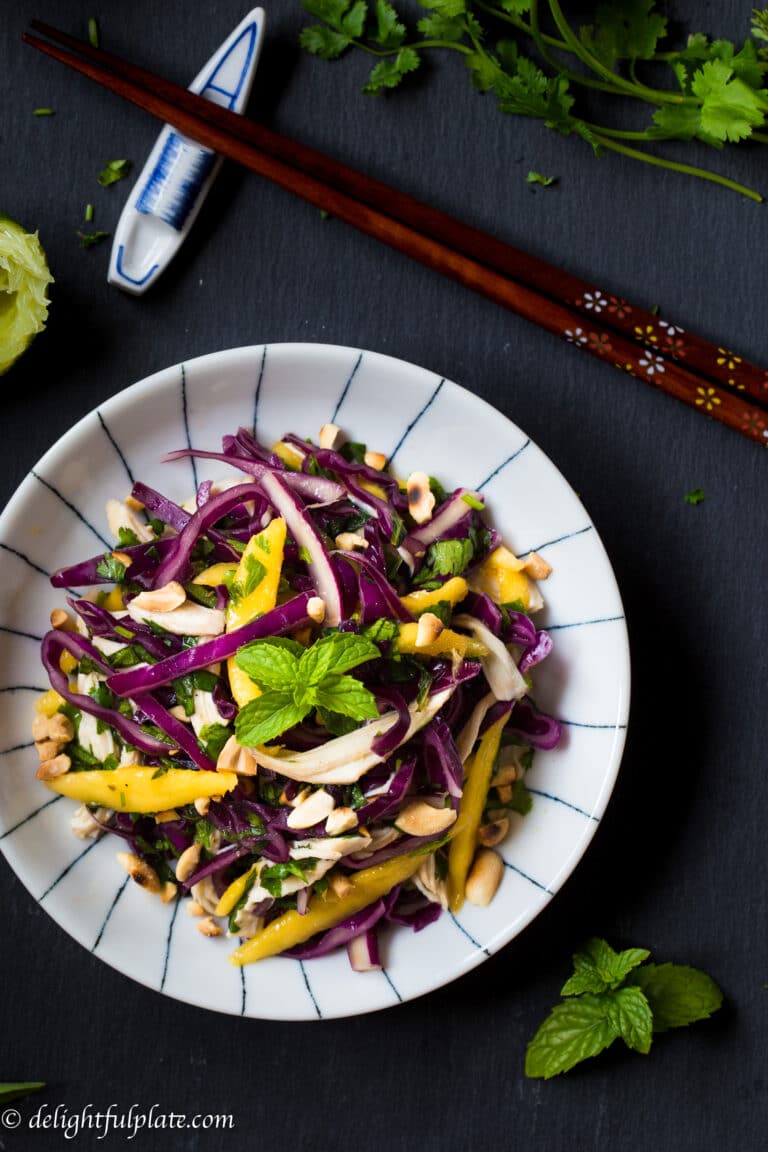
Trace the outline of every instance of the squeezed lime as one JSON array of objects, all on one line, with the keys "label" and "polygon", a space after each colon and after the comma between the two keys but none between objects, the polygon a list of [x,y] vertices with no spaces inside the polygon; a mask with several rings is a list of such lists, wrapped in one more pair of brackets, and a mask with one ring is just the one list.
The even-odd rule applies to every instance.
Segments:
[{"label": "squeezed lime", "polygon": [[44,328],[47,319],[49,301],[46,294],[48,287],[53,281],[37,233],[27,233],[22,226],[0,214],[0,374],[6,372],[24,351],[34,336]]}]

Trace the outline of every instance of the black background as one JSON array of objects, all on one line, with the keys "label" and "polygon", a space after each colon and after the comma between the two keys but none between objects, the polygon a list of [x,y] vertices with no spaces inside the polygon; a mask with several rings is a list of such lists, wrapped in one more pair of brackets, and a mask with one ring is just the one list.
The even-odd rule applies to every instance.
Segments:
[{"label": "black background", "polygon": [[[95,203],[94,228],[113,229],[130,184],[101,189],[94,178],[109,158],[144,160],[158,128],[149,118],[21,45],[20,34],[32,14],[82,35],[89,15],[99,16],[104,45],[185,83],[244,13],[239,0],[40,1],[34,9],[3,0],[0,15],[0,208],[40,232],[56,281],[48,330],[2,382],[1,498],[6,500],[39,456],[83,414],[133,381],[180,359],[240,344],[297,340],[343,343],[398,355],[461,382],[517,421],[555,461],[586,503],[612,559],[626,604],[633,658],[633,702],[627,750],[613,800],[590,849],[565,889],[523,935],[459,983],[391,1011],[347,1021],[287,1025],[219,1016],[166,999],[120,976],[78,946],[41,911],[7,867],[1,867],[0,1078],[47,1080],[46,1102],[76,1111],[85,1105],[234,1114],[231,1133],[155,1132],[132,1142],[148,1152],[249,1147],[257,1152],[418,1149],[751,1149],[764,1147],[768,1087],[765,827],[766,573],[765,456],[753,444],[363,237],[248,174],[226,166],[183,252],[152,293],[136,300],[106,286],[108,244],[83,252],[76,237],[86,202]],[[598,162],[582,144],[496,112],[491,99],[472,92],[459,60],[434,60],[408,88],[381,100],[359,96],[367,62],[354,57],[332,65],[308,58],[296,45],[303,17],[298,0],[274,0],[250,112],[276,127],[556,262],[766,364],[767,209],[721,189],[613,157]],[[706,969],[722,984],[727,1004],[713,1021],[659,1039],[649,1057],[616,1050],[552,1083],[523,1077],[524,1046],[559,993],[573,949],[590,933]],[[740,0],[678,0],[680,30],[744,36],[751,5]],[[718,156],[694,145],[682,153],[768,191],[766,152],[755,145]],[[0,1148],[33,1150],[65,1145],[62,1133],[0,1132]],[[70,1147],[119,1148],[126,1140],[82,1135]],[[526,184],[529,168],[560,177],[551,190]],[[707,498],[692,508],[683,495],[699,485]],[[55,117],[33,118],[39,106],[53,106]],[[19,1105],[27,1116],[41,1097]]]}]

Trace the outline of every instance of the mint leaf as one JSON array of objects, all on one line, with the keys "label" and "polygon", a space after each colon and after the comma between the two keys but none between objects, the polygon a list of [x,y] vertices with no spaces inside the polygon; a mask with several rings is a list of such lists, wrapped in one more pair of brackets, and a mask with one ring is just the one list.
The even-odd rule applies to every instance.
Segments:
[{"label": "mint leaf", "polygon": [[242,707],[235,720],[235,732],[238,742],[244,746],[253,746],[264,743],[297,724],[305,717],[310,709],[309,705],[297,704],[291,694],[277,691],[269,691]]},{"label": "mint leaf", "polygon": [[644,992],[653,1015],[653,1032],[663,1032],[671,1028],[686,1026],[696,1021],[708,1018],[721,1007],[723,996],[717,984],[705,973],[692,967],[667,963],[659,965],[649,963],[633,971],[628,980],[629,984],[636,985]]},{"label": "mint leaf", "polygon": [[375,0],[375,6],[376,30],[372,38],[380,47],[388,49],[399,47],[402,43],[406,34],[406,28],[399,20],[397,12],[387,0]]},{"label": "mint leaf", "polygon": [[300,682],[306,685],[317,685],[327,676],[332,674],[337,676],[354,668],[363,663],[380,657],[380,652],[374,643],[366,637],[352,633],[334,632],[322,637],[308,649],[304,650],[300,661],[299,674]]},{"label": "mint leaf", "polygon": [[542,1024],[526,1049],[525,1072],[527,1076],[548,1078],[567,1071],[583,1060],[597,1055],[612,1044],[621,1034],[610,1016],[611,1000],[608,996],[585,993],[578,998],[556,1006]]},{"label": "mint leaf", "polygon": [[319,707],[318,710],[319,717],[322,723],[333,736],[340,736],[345,735],[357,728],[357,722],[348,716]]},{"label": "mint leaf", "polygon": [[397,87],[401,82],[405,75],[417,69],[420,64],[420,56],[413,48],[404,48],[399,51],[395,57],[382,60],[373,68],[367,83],[362,90],[363,94],[375,95],[385,89],[391,89]]},{"label": "mint leaf", "polygon": [[646,1055],[650,1050],[652,1038],[653,1019],[647,998],[638,987],[621,987],[611,994],[608,1015],[610,1020],[627,1046]]},{"label": "mint leaf", "polygon": [[316,705],[328,711],[346,716],[358,721],[376,718],[379,714],[374,694],[359,681],[350,676],[327,676],[320,685],[311,690]]},{"label": "mint leaf", "polygon": [[299,673],[300,663],[296,653],[280,644],[275,644],[271,638],[252,642],[239,650],[235,658],[236,666],[246,673],[261,689],[292,693],[295,687],[303,683]]},{"label": "mint leaf", "polygon": [[585,992],[599,993],[618,987],[632,969],[641,964],[651,954],[645,949],[629,949],[617,954],[603,939],[591,938],[573,957],[574,973],[562,988],[561,996],[575,996]]}]

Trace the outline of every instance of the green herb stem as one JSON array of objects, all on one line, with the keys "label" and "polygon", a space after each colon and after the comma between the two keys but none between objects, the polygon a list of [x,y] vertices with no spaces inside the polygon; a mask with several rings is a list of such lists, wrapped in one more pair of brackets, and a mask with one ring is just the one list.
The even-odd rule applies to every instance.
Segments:
[{"label": "green herb stem", "polygon": [[595,133],[595,140],[602,147],[651,165],[693,176],[715,183],[736,192],[761,204],[764,198],[756,191],[750,188],[712,171],[658,157],[652,154],[628,147],[599,133]]}]

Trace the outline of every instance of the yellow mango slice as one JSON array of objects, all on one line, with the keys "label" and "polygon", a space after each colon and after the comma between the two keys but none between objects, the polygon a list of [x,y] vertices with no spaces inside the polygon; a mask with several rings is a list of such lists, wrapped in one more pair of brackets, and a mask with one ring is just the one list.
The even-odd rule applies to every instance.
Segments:
[{"label": "yellow mango slice", "polygon": [[526,609],[529,605],[531,585],[528,577],[521,569],[525,563],[504,546],[500,546],[491,553],[471,576],[469,584],[473,591],[487,594],[498,604],[510,603],[519,600]]},{"label": "yellow mango slice", "polygon": [[216,916],[228,916],[245,893],[252,877],[258,868],[258,864],[253,866],[246,872],[231,883],[221,896],[215,910]]},{"label": "yellow mango slice", "polygon": [[104,595],[101,601],[101,606],[110,612],[116,612],[124,610],[123,594],[119,587],[115,587],[108,593]]},{"label": "yellow mango slice", "polygon": [[280,458],[283,463],[290,469],[295,470],[301,470],[304,456],[292,446],[282,441],[277,441],[272,446],[271,451]]},{"label": "yellow mango slice", "polygon": [[66,773],[45,783],[50,789],[83,803],[90,803],[117,810],[141,813],[154,813],[193,803],[197,798],[219,796],[230,791],[237,785],[238,777],[234,773],[172,768],[160,776],[155,776],[157,769],[152,767],[124,767],[113,770],[90,770]]},{"label": "yellow mango slice", "polygon": [[463,905],[466,880],[475,853],[477,833],[482,817],[503,729],[508,717],[504,716],[486,730],[481,739],[477,752],[469,759],[459,810],[458,829],[452,840],[448,854],[448,894],[451,912],[458,912]]},{"label": "yellow mango slice", "polygon": [[68,674],[76,668],[78,663],[77,659],[68,651],[63,651],[60,656],[59,663],[60,668],[64,673]]},{"label": "yellow mango slice", "polygon": [[229,577],[234,573],[237,566],[234,562],[219,562],[203,570],[193,579],[192,583],[211,587],[215,587],[220,584],[224,584]]},{"label": "yellow mango slice", "polygon": [[315,898],[304,915],[300,915],[294,910],[290,910],[269,923],[255,936],[238,947],[228,958],[234,966],[241,966],[276,954],[304,942],[318,932],[327,930],[366,907],[412,876],[424,860],[424,854],[412,854],[394,858],[356,873],[348,878],[352,888],[344,897],[337,897],[329,888],[323,898]]},{"label": "yellow mango slice", "polygon": [[[261,532],[250,539],[235,572],[234,583],[245,584],[248,573],[249,559],[258,561],[266,569],[262,579],[253,591],[242,599],[237,601],[230,600],[226,613],[226,632],[231,632],[242,626],[275,607],[282,566],[286,533],[286,524],[284,518],[276,518]],[[230,687],[234,699],[240,708],[261,694],[259,688],[235,663],[235,657],[230,657],[227,662]]]},{"label": "yellow mango slice", "polygon": [[433,607],[442,601],[448,602],[454,607],[468,595],[468,586],[466,580],[462,577],[453,577],[438,589],[415,591],[400,598],[403,605],[408,611],[417,616]]},{"label": "yellow mango slice", "polygon": [[487,648],[478,640],[458,633],[448,628],[444,629],[435,640],[426,646],[416,647],[418,625],[414,623],[400,623],[397,641],[398,651],[403,654],[429,656],[427,657],[450,656],[455,652],[462,658],[471,657],[481,657],[487,654]]},{"label": "yellow mango slice", "polygon": [[35,711],[49,718],[55,715],[59,709],[65,702],[64,698],[53,689],[49,689],[39,697],[35,704]]},{"label": "yellow mango slice", "polygon": [[377,484],[374,482],[363,479],[359,481],[359,487],[367,491],[382,500],[387,501],[388,499],[386,490],[382,486]]}]

